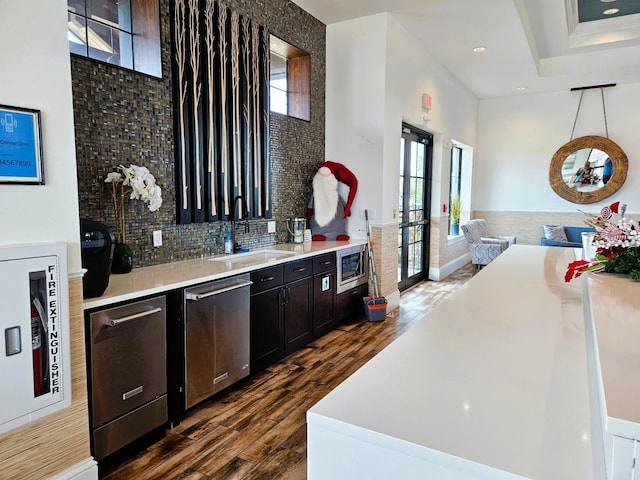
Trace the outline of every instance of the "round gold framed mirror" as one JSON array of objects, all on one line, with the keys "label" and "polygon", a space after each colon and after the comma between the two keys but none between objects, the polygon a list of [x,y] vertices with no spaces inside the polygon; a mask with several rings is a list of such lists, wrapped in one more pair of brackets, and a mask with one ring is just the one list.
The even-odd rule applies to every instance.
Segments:
[{"label": "round gold framed mirror", "polygon": [[607,138],[599,136],[583,136],[575,139],[565,144],[553,155],[549,171],[549,181],[552,188],[559,196],[573,203],[585,204],[598,202],[614,194],[623,185],[626,178],[628,167],[628,159],[623,150],[614,142]]}]

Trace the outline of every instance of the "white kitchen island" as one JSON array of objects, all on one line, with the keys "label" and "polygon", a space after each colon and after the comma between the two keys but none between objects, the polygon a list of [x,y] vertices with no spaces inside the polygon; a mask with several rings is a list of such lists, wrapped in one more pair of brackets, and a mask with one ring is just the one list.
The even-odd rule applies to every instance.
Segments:
[{"label": "white kitchen island", "polygon": [[595,372],[598,394],[599,411],[604,433],[608,478],[612,480],[640,480],[640,388],[640,283],[631,281],[626,276],[614,275],[592,275],[585,280],[586,318],[587,344],[591,366],[590,370]]},{"label": "white kitchen island", "polygon": [[603,437],[596,379],[589,376],[581,279],[565,284],[563,277],[567,264],[575,258],[574,249],[514,245],[308,411],[308,476],[309,480],[406,479],[461,480],[481,479],[602,480],[606,478]]}]

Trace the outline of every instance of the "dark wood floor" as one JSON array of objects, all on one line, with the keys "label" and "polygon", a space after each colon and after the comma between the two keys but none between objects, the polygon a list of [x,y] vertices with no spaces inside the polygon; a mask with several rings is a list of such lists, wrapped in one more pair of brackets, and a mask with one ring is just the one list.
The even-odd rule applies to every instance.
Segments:
[{"label": "dark wood floor", "polygon": [[110,472],[101,475],[105,480],[132,479],[254,480],[259,479],[297,480],[306,478],[306,411],[330,391],[387,345],[409,328],[472,276],[471,265],[440,282],[424,282],[403,293],[400,308],[390,312],[384,322],[373,323],[362,320],[344,325],[263,372],[241,382],[236,388],[202,404],[191,412],[180,425],[169,431],[163,439]]}]

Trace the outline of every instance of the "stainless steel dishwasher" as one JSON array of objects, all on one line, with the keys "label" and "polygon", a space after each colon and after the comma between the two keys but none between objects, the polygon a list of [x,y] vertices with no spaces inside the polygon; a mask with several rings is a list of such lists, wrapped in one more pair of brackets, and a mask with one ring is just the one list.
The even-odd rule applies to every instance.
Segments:
[{"label": "stainless steel dishwasher", "polygon": [[95,312],[89,315],[90,347],[91,413],[94,457],[100,460],[143,435],[168,422],[166,355],[166,298],[161,296]]},{"label": "stainless steel dishwasher", "polygon": [[250,322],[250,287],[249,273],[212,282],[184,290],[185,336],[185,409],[191,407],[249,374],[250,342],[249,330]]}]

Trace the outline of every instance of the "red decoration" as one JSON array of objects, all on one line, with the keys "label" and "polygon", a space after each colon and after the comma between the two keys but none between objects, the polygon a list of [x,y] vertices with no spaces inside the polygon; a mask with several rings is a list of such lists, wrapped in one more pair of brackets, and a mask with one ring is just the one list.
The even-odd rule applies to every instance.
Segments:
[{"label": "red decoration", "polygon": [[357,191],[358,183],[356,176],[346,167],[338,162],[326,161],[320,166],[329,168],[338,181],[345,184],[349,187],[349,192],[344,211],[344,218],[345,218],[351,215],[350,209]]},{"label": "red decoration", "polygon": [[609,208],[615,213],[619,213],[619,208],[620,202],[618,201],[611,204]]}]

